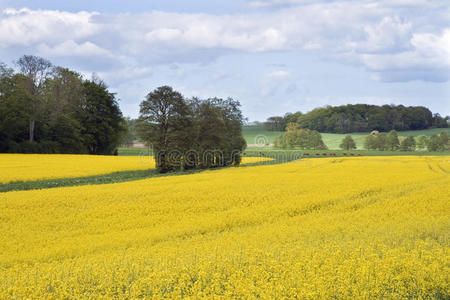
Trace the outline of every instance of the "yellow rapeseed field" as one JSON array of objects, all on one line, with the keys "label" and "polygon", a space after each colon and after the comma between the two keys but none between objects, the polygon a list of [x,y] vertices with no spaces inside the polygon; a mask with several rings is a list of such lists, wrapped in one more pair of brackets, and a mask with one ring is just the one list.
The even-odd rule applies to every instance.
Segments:
[{"label": "yellow rapeseed field", "polygon": [[112,298],[247,298],[356,299],[379,298],[409,299],[438,298],[447,299],[450,295],[450,188],[450,157],[356,157],[310,159],[286,164],[207,171],[191,175],[171,176],[114,184],[2,193],[0,199],[0,298],[41,298],[45,299]]},{"label": "yellow rapeseed field", "polygon": [[154,159],[150,157],[130,156],[106,156],[88,155],[34,154],[0,154],[0,183],[6,183],[16,181],[25,181],[64,178],[70,178],[104,174],[123,171],[149,169],[155,167]]},{"label": "yellow rapeseed field", "polygon": [[[154,168],[156,164],[152,156],[105,156],[83,155],[69,155],[29,154],[0,154],[0,183],[7,183],[17,181],[24,181],[81,177],[111,173],[121,171],[138,170]],[[270,160],[270,158],[256,157],[244,157],[241,164],[247,164]]]}]

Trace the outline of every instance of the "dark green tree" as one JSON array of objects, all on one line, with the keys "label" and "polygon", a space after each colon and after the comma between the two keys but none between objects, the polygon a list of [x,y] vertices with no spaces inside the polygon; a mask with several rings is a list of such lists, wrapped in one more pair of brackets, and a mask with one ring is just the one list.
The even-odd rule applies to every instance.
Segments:
[{"label": "dark green tree", "polygon": [[193,125],[192,112],[189,106],[182,95],[168,86],[162,86],[149,93],[146,98],[140,105],[140,114],[137,127],[140,136],[148,143],[152,145],[156,161],[157,169],[162,173],[178,169],[182,167],[182,153],[188,150],[193,142],[191,133],[189,133],[189,128]]},{"label": "dark green tree", "polygon": [[119,140],[122,130],[123,118],[114,94],[109,92],[106,86],[103,82],[95,80],[89,81],[83,82],[83,96],[80,113],[77,117],[79,121],[83,126],[82,132],[84,143],[87,149],[90,154],[96,154],[109,155],[114,153],[119,144]]}]

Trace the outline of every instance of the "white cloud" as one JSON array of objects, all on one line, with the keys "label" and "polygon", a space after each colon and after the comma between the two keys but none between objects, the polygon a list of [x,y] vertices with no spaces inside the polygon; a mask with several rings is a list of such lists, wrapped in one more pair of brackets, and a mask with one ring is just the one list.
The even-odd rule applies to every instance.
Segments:
[{"label": "white cloud", "polygon": [[[123,64],[122,68],[138,68],[161,64],[186,63],[204,63],[231,52],[304,51],[343,63],[363,66],[378,79],[392,81],[421,80],[444,81],[449,80],[449,48],[450,30],[445,20],[442,5],[423,0],[407,1],[403,0],[387,1],[341,1],[321,2],[305,0],[269,0],[252,3],[258,6],[291,4],[288,9],[262,10],[245,14],[223,15],[178,13],[155,11],[148,13],[105,15],[93,12],[83,12],[73,13],[53,10],[5,9],[0,15],[0,48],[4,49],[21,47],[49,57],[84,57],[90,62],[96,57],[102,57],[105,64],[115,59]],[[426,10],[426,15],[421,15],[422,8]]]},{"label": "white cloud", "polygon": [[5,9],[0,14],[0,47],[5,47],[13,45],[22,45],[27,46],[42,42],[63,41],[67,39],[79,39],[88,37],[94,34],[99,30],[99,26],[91,22],[91,18],[98,14],[94,12],[83,12],[73,13],[61,11],[43,10],[32,10],[24,8],[22,9]]},{"label": "white cloud", "polygon": [[86,42],[79,44],[71,40],[67,40],[53,47],[50,47],[46,44],[40,44],[36,47],[40,55],[50,57],[67,57],[74,56],[81,57],[104,56],[112,56],[109,51],[98,46],[91,42]]}]

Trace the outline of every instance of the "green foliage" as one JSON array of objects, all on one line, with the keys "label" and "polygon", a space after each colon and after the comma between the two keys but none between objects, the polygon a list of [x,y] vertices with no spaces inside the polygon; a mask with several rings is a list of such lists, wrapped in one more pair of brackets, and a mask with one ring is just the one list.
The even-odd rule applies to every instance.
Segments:
[{"label": "green foliage", "polygon": [[327,149],[326,145],[325,145],[319,132],[313,130],[305,129],[292,129],[279,136],[275,141],[275,147],[286,149],[300,148],[301,149],[323,149],[323,150]]},{"label": "green foliage", "polygon": [[279,116],[275,116],[267,119],[267,120],[264,124],[265,129],[269,131],[284,131],[286,126],[287,122],[284,117]]},{"label": "green foliage", "polygon": [[413,136],[409,136],[406,139],[402,140],[401,144],[400,142],[400,151],[415,151],[416,147],[416,142]]},{"label": "green foliage", "polygon": [[288,113],[283,117],[270,117],[265,124],[267,130],[284,130],[287,123],[292,122],[298,123],[300,128],[305,128],[325,133],[340,133],[363,132],[369,132],[373,130],[383,131],[398,130],[416,130],[437,127],[448,128],[447,121],[438,114],[432,114],[430,110],[424,107],[406,107],[402,105],[397,106],[393,105],[385,105],[381,106],[361,104],[351,105],[335,106],[330,106],[317,108],[305,114],[298,113],[292,114]]},{"label": "green foliage", "polygon": [[391,130],[388,134],[386,138],[386,146],[387,150],[394,151],[398,149],[400,145],[400,144],[397,132],[395,130]]},{"label": "green foliage", "polygon": [[417,140],[416,145],[419,150],[422,150],[426,148],[428,143],[428,137],[424,135],[421,135],[417,137]]},{"label": "green foliage", "polygon": [[136,139],[137,139],[136,128],[136,120],[126,117],[123,121],[122,126],[124,130],[121,133],[119,141],[120,145],[125,146],[131,146]]},{"label": "green foliage", "polygon": [[211,168],[241,163],[240,153],[246,146],[241,130],[244,119],[240,110],[240,103],[232,99],[225,100],[217,98],[202,100],[195,98],[188,101],[179,93],[167,86],[162,86],[148,94],[147,98],[141,104],[140,116],[137,126],[138,135],[153,147],[157,168],[162,173],[182,169]]},{"label": "green foliage", "polygon": [[123,117],[117,102],[115,98],[114,94],[108,92],[107,88],[103,82],[85,81],[83,84],[83,100],[80,119],[80,123],[83,124],[83,128],[82,133],[85,137],[85,144],[90,154],[98,154],[109,155],[114,153],[119,143],[120,134],[123,130],[122,123]]},{"label": "green foliage", "polygon": [[385,133],[378,133],[374,134],[371,134],[367,136],[364,143],[364,147],[368,150],[377,150],[382,151],[389,150],[388,145],[388,135]]},{"label": "green foliage", "polygon": [[449,150],[449,137],[447,132],[443,131],[438,135],[435,135],[431,136],[429,140],[427,145],[428,151],[444,151]]},{"label": "green foliage", "polygon": [[376,149],[380,151],[383,151],[388,150],[387,141],[388,134],[382,132],[376,135]]},{"label": "green foliage", "polygon": [[377,149],[377,136],[373,134],[369,134],[365,139],[364,144],[364,148],[368,150],[373,150]]},{"label": "green foliage", "polygon": [[447,150],[449,145],[449,136],[447,132],[443,131],[439,134],[440,142],[442,150]]},{"label": "green foliage", "polygon": [[355,142],[351,136],[352,135],[346,135],[344,139],[343,138],[341,145],[340,143],[340,148],[344,150],[349,150],[356,149],[356,146]]},{"label": "green foliage", "polygon": [[429,139],[427,145],[428,152],[429,151],[440,151],[442,147],[441,146],[441,140],[438,135],[432,135]]},{"label": "green foliage", "polygon": [[32,56],[25,56],[18,60],[18,65],[22,73],[15,73],[4,65],[0,64],[0,152],[45,153],[74,153],[113,154],[119,142],[119,136],[122,130],[123,118],[114,95],[110,93],[102,82],[83,80],[80,74],[64,68],[58,67],[51,68],[51,63],[44,59]]}]

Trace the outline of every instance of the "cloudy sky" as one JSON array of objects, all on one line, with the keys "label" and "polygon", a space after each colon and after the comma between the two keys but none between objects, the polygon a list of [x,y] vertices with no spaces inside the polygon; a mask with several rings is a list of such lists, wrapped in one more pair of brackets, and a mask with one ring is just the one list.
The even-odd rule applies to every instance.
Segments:
[{"label": "cloudy sky", "polygon": [[47,58],[55,64],[71,68],[89,77],[93,72],[97,73],[118,96],[123,113],[134,118],[138,115],[138,106],[148,92],[161,85],[170,85],[187,96],[212,97],[232,97],[241,101],[244,113],[251,120],[264,120],[269,116],[298,111],[305,112],[319,106],[355,103],[423,105],[443,115],[450,115],[450,6],[447,0],[382,0],[378,1],[352,0],[345,1],[277,0],[89,0],[64,1],[56,0],[0,0],[0,61],[10,64],[23,54],[33,54]]}]

